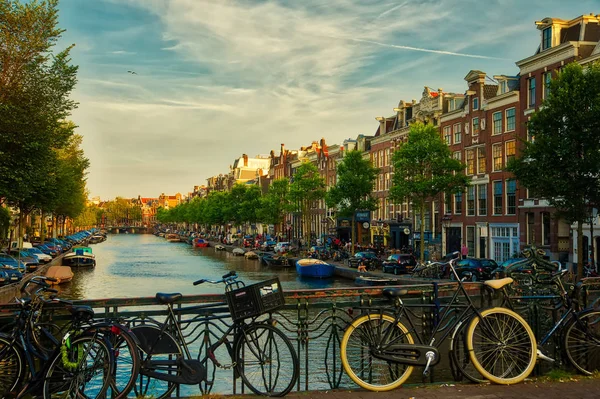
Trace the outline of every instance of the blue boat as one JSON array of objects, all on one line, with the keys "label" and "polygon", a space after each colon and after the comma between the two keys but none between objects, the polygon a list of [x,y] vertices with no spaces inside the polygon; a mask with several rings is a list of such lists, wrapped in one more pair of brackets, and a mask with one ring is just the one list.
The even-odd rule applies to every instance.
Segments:
[{"label": "blue boat", "polygon": [[335,267],[319,259],[305,258],[296,261],[296,268],[298,275],[303,277],[322,278],[329,278],[334,275]]}]

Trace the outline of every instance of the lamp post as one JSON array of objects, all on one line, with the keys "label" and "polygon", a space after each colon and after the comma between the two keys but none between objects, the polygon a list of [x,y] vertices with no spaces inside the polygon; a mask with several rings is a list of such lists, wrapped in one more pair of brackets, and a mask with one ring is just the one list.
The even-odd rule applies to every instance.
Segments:
[{"label": "lamp post", "polygon": [[444,240],[442,244],[442,256],[446,255],[448,251],[448,230],[451,225],[452,221],[452,217],[451,214],[445,214],[442,218],[442,226],[443,230],[442,232],[442,236]]}]

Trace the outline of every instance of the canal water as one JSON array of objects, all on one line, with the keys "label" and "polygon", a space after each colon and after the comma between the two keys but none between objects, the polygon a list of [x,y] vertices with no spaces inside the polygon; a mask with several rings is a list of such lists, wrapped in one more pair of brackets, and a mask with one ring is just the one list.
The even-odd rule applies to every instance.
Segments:
[{"label": "canal water", "polygon": [[71,283],[61,287],[60,297],[74,299],[87,299],[141,297],[153,296],[158,292],[179,292],[185,295],[209,293],[223,293],[225,286],[205,284],[193,287],[192,282],[202,278],[217,279],[229,271],[236,271],[242,281],[248,284],[265,280],[278,275],[284,290],[353,286],[353,281],[345,279],[304,279],[297,276],[295,268],[277,269],[262,265],[258,260],[248,260],[225,251],[215,251],[214,247],[204,248],[195,248],[185,243],[170,243],[163,238],[148,234],[112,234],[105,242],[91,246],[96,258],[97,266],[93,269],[74,269],[75,275]]}]

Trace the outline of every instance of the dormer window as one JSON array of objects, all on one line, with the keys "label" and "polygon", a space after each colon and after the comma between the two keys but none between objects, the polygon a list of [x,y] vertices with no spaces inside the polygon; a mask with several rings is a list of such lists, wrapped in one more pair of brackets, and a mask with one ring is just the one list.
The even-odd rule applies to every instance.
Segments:
[{"label": "dormer window", "polygon": [[455,99],[450,99],[448,102],[448,111],[454,111],[456,108],[456,103]]},{"label": "dormer window", "polygon": [[549,28],[545,28],[542,32],[542,50],[545,50],[552,47],[552,27],[547,27]]},{"label": "dormer window", "polygon": [[500,94],[503,94],[508,92],[508,85],[506,80],[504,80],[499,82],[500,86]]}]

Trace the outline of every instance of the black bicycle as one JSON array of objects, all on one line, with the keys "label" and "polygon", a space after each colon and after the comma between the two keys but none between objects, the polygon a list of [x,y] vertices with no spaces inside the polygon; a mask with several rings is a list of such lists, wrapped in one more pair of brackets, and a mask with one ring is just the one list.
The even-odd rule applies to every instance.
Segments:
[{"label": "black bicycle", "polygon": [[[113,374],[114,359],[112,347],[106,338],[93,332],[82,333],[81,325],[93,318],[93,311],[88,306],[72,306],[67,308],[71,315],[71,328],[51,352],[36,345],[30,326],[33,308],[31,297],[16,299],[19,306],[13,330],[10,334],[0,334],[0,393],[2,398],[14,397],[21,398],[28,394],[50,398],[104,398]],[[39,286],[38,293],[41,291],[57,293],[45,282],[54,280],[36,275],[24,285],[35,284]]]},{"label": "black bicycle", "polygon": [[[230,272],[217,281],[203,279],[196,281],[194,285],[205,283],[216,284],[224,283],[229,312],[221,304],[211,304],[175,309],[173,305],[181,299],[182,295],[178,293],[168,294],[156,293],[158,302],[167,306],[167,317],[163,323],[137,325],[131,328],[139,340],[142,360],[138,379],[133,391],[136,398],[151,398],[159,399],[168,397],[178,384],[199,385],[203,393],[210,392],[214,383],[216,368],[226,369],[233,368],[246,386],[256,394],[270,396],[283,396],[290,392],[297,380],[299,373],[299,364],[297,355],[290,340],[276,327],[271,312],[284,304],[282,289],[278,279],[274,279],[248,286],[238,280],[235,272]],[[230,326],[215,329],[219,335],[213,344],[206,328],[203,333],[201,345],[197,358],[192,357],[190,347],[182,330],[182,321],[177,317],[183,313],[202,314],[207,324],[232,318],[233,322]],[[224,345],[232,362],[224,364],[217,359],[215,352]],[[269,315],[263,320],[256,318],[264,313]]]}]

